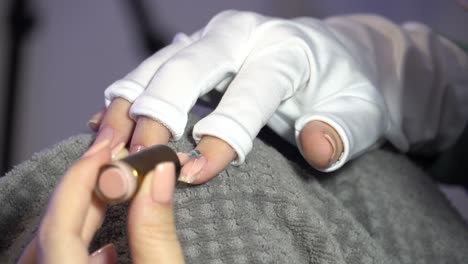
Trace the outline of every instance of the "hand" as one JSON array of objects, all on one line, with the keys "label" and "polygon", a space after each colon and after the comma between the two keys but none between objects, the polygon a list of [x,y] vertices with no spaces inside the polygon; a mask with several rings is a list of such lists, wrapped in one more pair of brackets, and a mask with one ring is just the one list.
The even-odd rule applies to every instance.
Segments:
[{"label": "hand", "polygon": [[231,162],[242,163],[252,147],[252,141],[265,124],[282,124],[275,129],[283,136],[295,138],[303,154],[310,164],[320,170],[329,171],[339,168],[348,160],[370,146],[382,136],[388,121],[384,113],[382,98],[366,77],[365,63],[359,61],[342,45],[342,41],[322,22],[312,19],[286,20],[266,17],[248,12],[227,11],[215,16],[205,28],[190,36],[178,35],[173,43],[148,59],[124,78],[111,85],[105,92],[108,110],[91,123],[100,124],[96,143],[106,138],[111,140],[116,152],[129,142],[131,153],[155,144],[165,144],[170,139],[178,140],[183,133],[187,120],[187,114],[197,98],[215,89],[225,94],[214,111],[196,124],[193,133],[201,157],[189,161],[184,165],[185,156],[181,154],[183,167],[180,180],[195,184],[203,183],[215,176]]},{"label": "hand", "polygon": [[[88,251],[89,244],[97,230],[103,222],[106,205],[94,196],[94,190],[99,168],[111,160],[110,142],[105,140],[93,146],[65,174],[55,190],[45,214],[42,220],[36,236],[25,249],[18,263],[116,263],[116,253],[112,244],[107,245],[90,255]],[[174,191],[175,172],[173,163],[160,164],[156,169],[147,175],[139,191],[132,202],[129,212],[129,242],[134,263],[183,263],[183,255],[176,235],[172,207],[172,195]]]}]

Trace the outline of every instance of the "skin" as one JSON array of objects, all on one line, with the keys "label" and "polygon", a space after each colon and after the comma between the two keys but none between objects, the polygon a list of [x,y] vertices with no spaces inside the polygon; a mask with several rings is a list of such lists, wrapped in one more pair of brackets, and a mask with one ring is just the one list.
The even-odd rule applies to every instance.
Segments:
[{"label": "skin", "polygon": [[[94,188],[99,168],[106,163],[111,161],[110,141],[104,141],[95,145],[78,161],[68,170],[56,188],[51,199],[36,235],[26,248],[17,263],[116,263],[116,253],[112,244],[107,245],[90,255],[88,251],[89,244],[97,230],[103,222],[106,205],[94,197]],[[176,236],[172,203],[172,197],[174,190],[175,169],[173,163],[162,163],[147,175],[139,191],[132,201],[128,214],[128,226],[129,242],[133,263],[184,263],[183,254],[178,240]]]},{"label": "skin", "polygon": [[[171,135],[168,129],[156,121],[143,117],[138,118],[137,122],[133,121],[128,115],[131,103],[121,98],[116,98],[110,105],[107,111],[103,110],[92,117],[89,123],[91,127],[99,128],[97,138],[104,127],[111,127],[114,131],[112,139],[110,138],[112,147],[116,147],[122,142],[129,143],[131,154],[141,147],[138,146],[148,147],[158,144],[167,144]],[[338,134],[331,126],[319,121],[310,121],[300,133],[300,141],[303,148],[304,157],[311,166],[321,169],[325,169],[338,160],[339,156],[343,151],[343,144]],[[201,184],[207,182],[218,174],[223,170],[236,158],[236,154],[229,144],[219,138],[211,136],[204,136],[200,141],[196,147],[206,159],[207,161],[198,177],[192,184]]]}]

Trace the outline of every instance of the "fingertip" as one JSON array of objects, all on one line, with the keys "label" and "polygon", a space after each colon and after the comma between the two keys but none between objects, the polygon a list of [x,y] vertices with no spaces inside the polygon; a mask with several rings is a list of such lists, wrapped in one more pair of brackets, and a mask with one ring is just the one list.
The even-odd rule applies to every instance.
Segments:
[{"label": "fingertip", "polygon": [[310,165],[319,170],[323,170],[329,167],[338,160],[343,150],[342,144],[338,133],[329,125],[323,122],[317,120],[313,120],[304,126],[299,137],[301,147],[305,158]]},{"label": "fingertip", "polygon": [[164,205],[171,204],[173,195],[175,188],[176,179],[175,170],[175,163],[168,161],[157,164],[155,168],[149,172],[144,178],[133,200],[132,204],[140,204],[136,207],[141,207],[154,206],[150,204],[159,204]]},{"label": "fingertip", "polygon": [[109,140],[111,141],[111,146],[113,147],[117,146],[123,142],[125,143],[129,141],[132,132],[134,127],[135,123],[129,116],[128,112],[130,108],[131,103],[126,100],[118,97],[113,100],[109,106],[105,111],[99,123],[99,129],[97,132],[96,138],[93,144],[99,143],[100,141]]},{"label": "fingertip", "polygon": [[301,135],[301,143],[303,151],[305,158],[309,164],[315,168],[320,169],[324,169],[328,167],[332,161],[334,149],[332,144],[324,137],[323,133],[317,131],[312,132],[314,133],[310,133],[304,136]]},{"label": "fingertip", "polygon": [[207,173],[207,159],[202,155],[199,156],[195,158],[191,158],[190,160],[186,161],[181,170],[180,175],[178,179],[179,181],[190,184],[196,184],[201,181],[203,181],[203,177],[201,180],[200,177],[204,174],[206,177]]},{"label": "fingertip", "polygon": [[203,136],[195,150],[184,154],[180,154],[179,157],[183,166],[181,170],[181,174],[178,180],[186,183],[195,185],[204,183],[210,180],[216,176],[222,171],[235,159],[237,154],[231,146],[224,141],[216,137],[210,136]]},{"label": "fingertip", "polygon": [[159,122],[144,116],[139,116],[137,122],[133,135],[131,140],[130,149],[131,154],[139,152],[143,150],[148,147],[160,144],[167,144],[171,136],[170,131],[163,125]]},{"label": "fingertip", "polygon": [[111,154],[112,160],[116,160],[120,158],[124,157],[129,154],[128,151],[125,147],[125,142],[122,142],[118,144],[111,149]]}]

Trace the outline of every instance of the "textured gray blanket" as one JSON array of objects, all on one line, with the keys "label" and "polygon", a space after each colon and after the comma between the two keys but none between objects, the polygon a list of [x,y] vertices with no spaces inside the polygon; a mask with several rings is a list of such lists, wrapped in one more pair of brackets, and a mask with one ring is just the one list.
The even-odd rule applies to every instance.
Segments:
[{"label": "textured gray blanket", "polygon": [[[178,186],[175,196],[175,204],[178,233],[188,263],[437,263],[468,263],[468,228],[434,184],[426,175],[403,156],[384,150],[374,151],[351,163],[336,173],[316,178],[318,173],[310,169],[305,169],[257,139],[255,145],[245,164],[239,167],[230,167],[209,183],[197,187]],[[0,179],[0,263],[13,263],[33,234],[52,190],[58,179],[72,162],[77,159],[92,141],[91,135],[80,135],[64,141],[53,147],[35,155]],[[109,242],[114,242],[118,248],[120,263],[130,263],[126,239],[126,204],[110,207],[104,224],[93,242],[92,249]],[[171,145],[180,152],[190,150],[193,146],[187,139]]]}]

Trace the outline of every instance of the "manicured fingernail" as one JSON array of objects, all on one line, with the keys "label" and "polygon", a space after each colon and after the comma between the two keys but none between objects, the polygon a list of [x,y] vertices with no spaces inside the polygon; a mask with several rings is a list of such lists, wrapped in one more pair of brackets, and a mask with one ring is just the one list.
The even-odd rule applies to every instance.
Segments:
[{"label": "manicured fingernail", "polygon": [[129,150],[128,152],[127,148],[122,148],[119,152],[112,157],[112,160],[119,160],[124,158],[128,156],[129,154]]},{"label": "manicured fingernail", "polygon": [[111,243],[110,243],[97,250],[91,254],[91,259],[90,263],[94,264],[101,263],[116,263],[117,259],[117,253],[113,244]]},{"label": "manicured fingernail", "polygon": [[146,148],[145,146],[141,145],[133,145],[135,146],[131,146],[130,151],[131,154],[137,153],[141,151]]},{"label": "manicured fingernail", "polygon": [[186,164],[188,161],[192,159],[201,157],[202,155],[199,150],[194,149],[189,152],[184,153],[182,152],[178,152],[177,155],[182,166]]},{"label": "manicured fingernail", "polygon": [[331,145],[333,149],[332,155],[330,157],[329,161],[328,166],[332,165],[337,159],[336,154],[337,156],[337,147],[336,143],[331,136],[325,133],[324,132],[324,136],[328,141]]},{"label": "manicured fingernail", "polygon": [[113,160],[117,159],[117,157],[120,153],[125,147],[125,143],[123,142],[122,142],[118,144],[114,147],[113,147],[111,151],[112,159]]},{"label": "manicured fingernail", "polygon": [[180,173],[180,177],[178,179],[179,181],[191,184],[197,180],[207,161],[206,158],[201,155],[197,157],[190,159],[182,168]]},{"label": "manicured fingernail", "polygon": [[152,178],[151,194],[153,201],[159,203],[169,203],[172,201],[172,197],[174,192],[175,184],[175,166],[173,162],[164,162],[157,165],[153,173],[154,173],[153,180]]},{"label": "manicured fingernail", "polygon": [[83,155],[83,157],[87,157],[91,156],[106,147],[109,146],[110,142],[111,141],[106,139],[98,143],[91,146]]},{"label": "manicured fingernail", "polygon": [[93,115],[87,123],[87,125],[91,130],[96,131],[99,129],[100,122],[102,118],[103,112],[101,111]]},{"label": "manicured fingernail", "polygon": [[94,144],[98,143],[101,141],[107,140],[112,141],[114,133],[113,127],[107,126],[103,128],[98,132],[98,135],[96,139],[95,140]]}]

